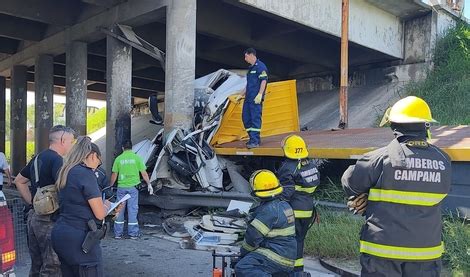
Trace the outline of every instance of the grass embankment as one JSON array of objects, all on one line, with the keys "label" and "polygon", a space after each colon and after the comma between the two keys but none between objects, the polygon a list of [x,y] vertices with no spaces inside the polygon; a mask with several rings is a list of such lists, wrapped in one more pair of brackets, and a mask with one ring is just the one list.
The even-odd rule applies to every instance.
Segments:
[{"label": "grass embankment", "polygon": [[106,126],[106,108],[102,108],[92,114],[88,114],[87,119],[87,133],[88,135]]},{"label": "grass embankment", "polygon": [[410,84],[406,88],[406,94],[420,97],[427,101],[431,108],[433,116],[442,125],[453,125],[470,124],[470,99],[469,95],[470,91],[470,25],[462,23],[449,30],[448,33],[437,42],[433,57],[434,67],[429,73],[426,79],[419,82]]}]

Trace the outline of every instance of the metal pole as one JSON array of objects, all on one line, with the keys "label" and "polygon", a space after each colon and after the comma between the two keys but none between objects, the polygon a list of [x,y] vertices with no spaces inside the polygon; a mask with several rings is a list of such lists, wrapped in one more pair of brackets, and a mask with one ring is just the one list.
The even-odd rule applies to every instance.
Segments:
[{"label": "metal pole", "polygon": [[339,102],[340,106],[339,110],[340,112],[340,117],[339,128],[344,129],[348,127],[348,42],[349,20],[349,0],[342,0],[342,21],[341,44],[341,63],[340,96]]}]

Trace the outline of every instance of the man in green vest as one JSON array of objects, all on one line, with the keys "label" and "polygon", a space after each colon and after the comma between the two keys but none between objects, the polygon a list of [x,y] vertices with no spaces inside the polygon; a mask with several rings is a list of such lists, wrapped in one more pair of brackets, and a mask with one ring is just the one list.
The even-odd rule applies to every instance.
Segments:
[{"label": "man in green vest", "polygon": [[[110,185],[114,185],[117,179],[117,200],[119,200],[128,194],[132,197],[126,201],[128,217],[128,234],[131,239],[136,239],[140,237],[139,225],[137,219],[139,190],[135,187],[141,183],[140,174],[146,183],[150,194],[153,194],[153,189],[150,183],[149,177],[146,171],[146,167],[140,156],[139,156],[132,151],[132,141],[126,141],[123,145],[123,153],[118,156],[115,160],[112,169],[111,181]],[[125,221],[124,220],[124,209],[122,209],[118,215],[114,223],[114,231],[116,239],[122,239]]]}]

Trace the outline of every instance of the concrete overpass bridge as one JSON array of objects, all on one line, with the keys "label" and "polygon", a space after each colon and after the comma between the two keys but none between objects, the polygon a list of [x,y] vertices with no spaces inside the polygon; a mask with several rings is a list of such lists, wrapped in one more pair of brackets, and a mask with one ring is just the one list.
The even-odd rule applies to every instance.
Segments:
[{"label": "concrete overpass bridge", "polygon": [[[13,171],[17,173],[25,163],[26,125],[26,90],[33,90],[36,94],[36,131],[38,152],[47,145],[47,131],[52,124],[52,94],[59,93],[67,95],[66,123],[83,135],[86,129],[86,98],[106,99],[108,108],[107,131],[107,160],[111,161],[120,148],[122,141],[131,135],[130,113],[132,104],[157,93],[165,104],[165,125],[171,127],[187,127],[192,123],[193,79],[221,68],[235,69],[246,68],[242,51],[248,47],[257,48],[260,57],[268,66],[272,80],[298,78],[299,91],[309,91],[324,85],[325,80],[331,88],[338,85],[340,56],[341,0],[197,0],[69,0],[65,1],[47,0],[2,0],[0,7],[0,76],[0,111],[3,123],[5,116],[5,88],[11,88],[11,118],[12,140]],[[353,82],[357,72],[365,72],[360,79],[364,82],[391,77],[406,80],[417,78],[429,64],[432,47],[437,37],[452,21],[455,15],[443,5],[429,5],[417,0],[350,0],[350,78]],[[156,54],[166,53],[164,63],[130,46],[124,37]],[[5,124],[0,124],[0,150],[4,150]],[[130,26],[134,32],[126,35],[115,24]],[[329,76],[319,84],[317,77]]]}]

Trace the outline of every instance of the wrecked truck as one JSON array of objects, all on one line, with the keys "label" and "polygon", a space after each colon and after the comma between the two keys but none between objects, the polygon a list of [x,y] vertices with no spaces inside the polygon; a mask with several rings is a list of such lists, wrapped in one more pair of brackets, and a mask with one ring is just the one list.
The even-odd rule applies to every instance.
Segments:
[{"label": "wrecked truck", "polygon": [[[174,129],[164,135],[162,127],[154,138],[141,141],[132,148],[146,163],[152,185],[156,191],[154,195],[143,194],[140,199],[141,204],[150,205],[169,210],[196,207],[227,207],[231,200],[251,201],[248,177],[254,170],[262,168],[274,169],[280,158],[271,157],[216,155],[214,146],[233,141],[247,139],[247,134],[242,126],[241,113],[243,100],[236,102],[235,95],[244,91],[246,84],[245,76],[222,69],[195,80],[194,118],[192,130]],[[291,132],[299,131],[299,121],[295,80],[269,83],[264,99],[262,137]],[[158,112],[158,102],[155,96],[149,98],[149,107],[153,117],[149,124],[162,124],[163,120]]]}]

